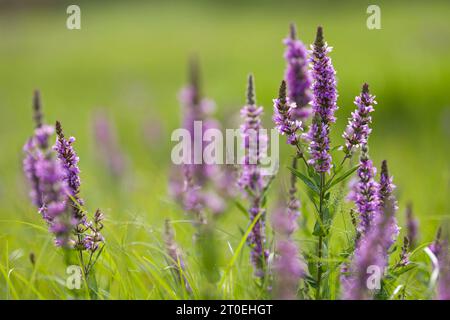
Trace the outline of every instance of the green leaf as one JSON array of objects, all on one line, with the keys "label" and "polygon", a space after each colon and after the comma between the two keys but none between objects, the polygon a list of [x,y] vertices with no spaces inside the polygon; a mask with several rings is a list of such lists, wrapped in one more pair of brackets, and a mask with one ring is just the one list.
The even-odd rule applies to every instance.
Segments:
[{"label": "green leaf", "polygon": [[312,181],[307,177],[297,170],[291,167],[288,167],[288,168],[293,174],[299,178],[313,191],[318,195],[320,194],[320,192],[318,186]]},{"label": "green leaf", "polygon": [[329,190],[330,189],[337,184],[343,181],[347,178],[359,168],[359,165],[356,166],[350,169],[338,177],[332,180],[325,186],[325,190]]},{"label": "green leaf", "polygon": [[235,201],[235,204],[236,206],[239,210],[241,212],[246,216],[244,217],[248,217],[248,212],[246,208],[238,201]]},{"label": "green leaf", "polygon": [[415,264],[411,263],[403,267],[399,268],[392,272],[392,276],[393,275],[397,277],[404,273],[405,273],[413,269],[418,266]]}]

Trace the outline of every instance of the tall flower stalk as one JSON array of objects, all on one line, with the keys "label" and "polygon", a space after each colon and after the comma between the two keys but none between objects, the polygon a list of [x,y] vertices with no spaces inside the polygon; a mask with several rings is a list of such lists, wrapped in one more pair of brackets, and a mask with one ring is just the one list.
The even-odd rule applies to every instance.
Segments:
[{"label": "tall flower stalk", "polygon": [[390,237],[386,237],[384,242],[385,246],[385,250],[388,251],[389,249],[395,241],[399,233],[399,228],[395,214],[398,209],[397,201],[393,193],[395,189],[395,185],[393,183],[393,178],[389,174],[387,162],[386,160],[383,160],[381,165],[380,178],[378,190],[379,208],[379,214],[382,214],[386,212],[385,208],[390,205],[391,209],[391,213],[386,223],[385,230],[385,235],[390,235]]},{"label": "tall flower stalk", "polygon": [[[72,144],[77,140],[73,137],[65,138],[61,124],[58,120],[55,125],[57,137],[56,143],[53,149],[56,151],[57,157],[64,171],[63,180],[68,187],[68,197],[69,209],[72,213],[73,229],[75,236],[75,242],[74,247],[78,252],[82,263],[85,269],[85,274],[88,275],[92,265],[92,259],[94,254],[105,241],[101,233],[103,226],[102,222],[104,218],[102,212],[99,210],[96,211],[93,221],[89,221],[83,208],[84,202],[79,195],[80,191],[81,181],[79,176],[80,170],[78,166],[79,159]],[[82,254],[84,250],[89,252],[88,263],[85,262]]]},{"label": "tall flower stalk", "polygon": [[297,39],[296,25],[292,23],[290,26],[290,32],[288,37],[282,40],[286,47],[284,54],[284,57],[286,61],[285,79],[287,84],[288,96],[290,100],[296,104],[296,106],[293,110],[292,115],[294,120],[304,121],[311,115],[311,109],[309,106],[311,99],[311,78],[308,69],[308,53],[303,43]]},{"label": "tall flower stalk", "polygon": [[336,121],[334,114],[338,107],[336,106],[337,96],[335,73],[336,73],[332,64],[331,59],[328,55],[331,51],[331,49],[324,40],[322,27],[318,27],[315,41],[312,47],[311,57],[312,77],[313,81],[312,86],[313,97],[312,102],[312,107],[314,114],[310,130],[307,136],[310,140],[310,144],[309,148],[311,157],[309,161],[314,167],[317,172],[322,174],[330,171],[332,158],[329,152],[330,148],[329,129],[330,124]]},{"label": "tall flower stalk", "polygon": [[[307,161],[315,170],[319,176],[319,200],[318,209],[320,221],[323,221],[325,206],[325,195],[326,179],[325,174],[330,172],[332,159],[330,153],[330,125],[336,121],[334,114],[337,109],[337,96],[335,72],[331,59],[328,55],[331,51],[331,49],[324,40],[322,27],[318,26],[316,37],[310,55],[310,60],[312,80],[312,101],[313,119],[308,133],[304,136],[310,141],[309,148],[310,159]],[[318,241],[317,260],[316,298],[320,298],[323,269],[322,261],[323,257],[323,241],[324,233],[320,232]]]},{"label": "tall flower stalk", "polygon": [[411,248],[415,248],[418,239],[419,227],[419,223],[417,219],[414,215],[413,210],[412,203],[408,203],[406,209],[406,225],[407,235],[410,245]]},{"label": "tall flower stalk", "polygon": [[[218,123],[210,116],[215,106],[213,101],[201,97],[199,70],[197,60],[192,59],[189,66],[189,84],[183,88],[179,96],[183,113],[183,128],[189,131],[191,138],[190,145],[194,148],[188,163],[184,164],[181,170],[177,167],[173,168],[172,177],[169,186],[169,193],[181,204],[183,208],[193,216],[195,225],[199,225],[207,223],[206,211],[209,211],[215,215],[224,212],[224,202],[221,196],[216,192],[219,188],[218,183],[215,178],[219,176],[218,167],[214,165],[206,164],[202,161],[201,163],[196,163],[195,154],[197,152],[203,155],[205,144],[201,143],[201,149],[195,150],[196,146],[200,145],[198,141],[194,141],[196,128],[195,124],[200,122],[202,133],[211,128],[218,128]],[[178,178],[181,174],[182,178]]]},{"label": "tall flower stalk", "polygon": [[245,122],[241,125],[242,143],[245,153],[238,183],[250,202],[249,216],[251,224],[259,216],[248,237],[247,242],[251,249],[251,259],[254,269],[254,273],[257,278],[265,278],[268,257],[269,253],[266,247],[265,226],[265,210],[262,205],[262,196],[267,184],[261,172],[260,164],[261,156],[265,152],[267,145],[267,138],[262,132],[261,116],[264,108],[256,106],[253,76],[251,74],[248,79],[247,98],[247,103],[241,110],[241,115]]}]

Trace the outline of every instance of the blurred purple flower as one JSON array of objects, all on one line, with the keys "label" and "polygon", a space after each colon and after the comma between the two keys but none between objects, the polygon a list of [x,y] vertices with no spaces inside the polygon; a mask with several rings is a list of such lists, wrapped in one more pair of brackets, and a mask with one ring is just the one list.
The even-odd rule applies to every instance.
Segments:
[{"label": "blurred purple flower", "polygon": [[439,267],[439,274],[437,286],[437,291],[436,300],[450,300],[450,256],[449,252],[448,241],[444,240],[443,245],[443,249],[440,253],[438,257]]},{"label": "blurred purple flower", "polygon": [[374,111],[373,105],[376,105],[375,96],[369,94],[369,87],[367,83],[364,83],[361,94],[355,98],[354,104],[358,107],[351,115],[353,116],[349,120],[343,136],[346,141],[344,151],[346,154],[350,155],[355,148],[368,143],[368,137],[371,131],[369,125],[372,121],[370,113]]},{"label": "blurred purple flower", "polygon": [[343,298],[347,300],[363,300],[372,299],[374,293],[378,288],[373,288],[369,287],[369,278],[375,270],[369,270],[372,268],[377,268],[378,275],[383,276],[388,262],[388,250],[391,240],[394,236],[392,229],[388,227],[395,211],[395,205],[391,198],[384,208],[384,212],[375,216],[370,229],[358,240],[350,266],[345,265],[342,271],[346,273],[341,276],[341,281],[343,292]]},{"label": "blurred purple flower", "polygon": [[283,42],[286,46],[284,57],[287,63],[285,74],[285,79],[287,84],[288,98],[297,105],[292,111],[293,120],[299,120],[304,121],[311,115],[311,110],[308,105],[311,100],[311,94],[310,90],[311,82],[311,78],[308,69],[307,51],[303,43],[297,39],[295,26],[292,22],[290,26],[290,33],[288,37],[283,40]]},{"label": "blurred purple flower", "polygon": [[115,129],[113,125],[108,118],[103,112],[97,112],[94,116],[93,125],[93,129],[96,143],[97,153],[110,171],[115,178],[122,177],[125,171],[125,159],[118,142]]},{"label": "blurred purple flower", "polygon": [[410,245],[413,249],[415,247],[418,239],[418,234],[419,224],[418,220],[414,216],[413,212],[412,203],[408,203],[406,210],[406,222],[407,236],[410,243]]},{"label": "blurred purple flower", "polygon": [[398,205],[393,192],[396,186],[392,183],[393,179],[389,174],[388,169],[387,162],[385,159],[382,163],[380,175],[380,180],[378,190],[379,206],[379,210],[380,214],[386,213],[385,207],[389,205],[392,206],[392,213],[389,218],[386,224],[385,229],[385,235],[391,235],[391,238],[385,238],[385,242],[386,250],[387,251],[395,241],[399,233],[399,229],[395,215],[395,214],[398,209]]},{"label": "blurred purple flower", "polygon": [[[172,168],[171,178],[169,182],[169,192],[174,198],[178,202],[182,205],[184,209],[194,215],[197,219],[196,223],[206,223],[206,215],[204,211],[207,210],[216,215],[222,213],[225,208],[225,203],[219,191],[223,188],[223,176],[217,165],[205,164],[206,163],[195,164],[194,159],[195,149],[191,154],[191,158],[189,164],[184,164],[183,168],[177,167]],[[196,60],[192,60],[190,64],[190,77],[188,86],[182,89],[179,97],[182,108],[183,120],[183,128],[187,129],[190,133],[191,139],[191,146],[198,145],[194,140],[196,136],[195,131],[195,125],[197,121],[201,122],[201,128],[202,132],[212,128],[219,128],[219,124],[210,115],[214,108],[214,103],[210,100],[201,98],[199,79],[199,72]],[[202,143],[202,150],[199,150],[202,156],[207,144]],[[180,180],[179,175],[185,177]]]},{"label": "blurred purple flower", "polygon": [[[291,237],[298,227],[297,220],[300,215],[300,202],[296,197],[296,177],[291,175],[291,185],[289,191],[289,199],[287,207],[282,206],[276,210],[272,216],[272,224],[273,228],[276,233],[276,254],[274,265],[275,276],[276,284],[275,283],[276,294],[279,299],[295,299],[297,292],[299,279],[305,275],[305,265],[299,254],[299,249]],[[293,168],[297,168],[297,158],[294,158]]]},{"label": "blurred purple flower", "polygon": [[262,206],[262,195],[263,191],[266,186],[266,182],[260,171],[260,156],[264,153],[267,146],[267,137],[261,134],[261,116],[264,108],[256,106],[253,77],[251,74],[248,79],[247,99],[247,103],[241,110],[241,115],[244,121],[241,127],[242,139],[245,150],[245,154],[238,183],[242,190],[250,201],[251,205],[249,210],[250,220],[250,224],[261,212],[261,217],[256,223],[248,237],[247,241],[251,249],[251,260],[253,264],[255,272],[255,276],[262,278],[265,276],[265,272],[269,252],[266,248],[265,229],[265,210]]}]

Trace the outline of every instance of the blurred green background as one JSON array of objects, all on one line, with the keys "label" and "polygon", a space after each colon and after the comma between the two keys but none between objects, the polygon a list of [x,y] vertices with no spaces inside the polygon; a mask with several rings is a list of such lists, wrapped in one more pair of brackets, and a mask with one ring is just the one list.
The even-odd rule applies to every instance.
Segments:
[{"label": "blurred green background", "polygon": [[[307,45],[313,41],[316,27],[322,24],[326,40],[334,49],[331,55],[337,72],[339,96],[338,120],[333,129],[333,144],[342,143],[341,134],[354,107],[353,100],[364,82],[368,82],[378,101],[370,144],[370,154],[376,165],[387,158],[396,185],[400,204],[399,219],[403,224],[405,204],[411,201],[420,220],[422,240],[431,240],[439,223],[449,217],[450,155],[450,2],[377,2],[381,9],[382,30],[368,30],[366,26],[368,2],[360,1],[342,3],[321,1],[310,3],[256,1],[252,2],[228,1],[153,2],[149,1],[80,1],[82,30],[67,30],[66,25],[68,1],[13,2],[0,5],[0,252],[19,250],[25,255],[32,251],[40,252],[44,241],[51,238],[47,233],[25,223],[45,226],[29,202],[21,165],[21,147],[32,132],[31,103],[34,88],[41,90],[46,121],[52,123],[57,119],[61,121],[67,134],[77,137],[76,147],[81,160],[82,195],[89,209],[103,208],[108,218],[105,234],[121,243],[150,240],[162,227],[164,218],[183,219],[183,214],[169,199],[166,192],[171,147],[170,132],[180,126],[181,115],[177,94],[186,81],[186,66],[189,55],[196,53],[201,61],[203,93],[217,102],[216,116],[225,124],[232,125],[244,101],[245,82],[248,72],[255,74],[258,103],[264,105],[266,125],[271,127],[272,102],[284,72],[282,39],[287,35],[290,21],[297,23],[299,36]],[[120,144],[127,160],[127,175],[118,181],[111,178],[98,158],[92,132],[92,116],[96,110],[104,110],[115,123]],[[246,225],[245,218],[231,211],[221,227],[240,238],[236,224]],[[290,149],[283,146],[282,166],[288,165]],[[184,231],[187,240],[192,232],[179,227],[180,239]],[[287,179],[287,171],[281,168],[279,181]],[[26,262],[23,256],[18,268],[25,268]]]}]

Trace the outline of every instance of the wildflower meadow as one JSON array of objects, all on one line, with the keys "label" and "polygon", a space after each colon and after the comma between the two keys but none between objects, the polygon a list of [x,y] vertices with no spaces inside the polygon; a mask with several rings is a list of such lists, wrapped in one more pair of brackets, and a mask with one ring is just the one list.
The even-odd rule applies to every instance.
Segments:
[{"label": "wildflower meadow", "polygon": [[414,4],[385,2],[369,7],[356,1],[343,4],[286,2],[282,4],[263,2],[216,4],[205,2],[143,2],[102,4],[83,1],[74,6],[53,1],[38,5],[25,1],[23,7],[1,4],[1,36],[0,119],[0,300],[113,300],[117,299],[174,300],[450,300],[449,210],[450,162],[450,100],[447,93],[450,82],[448,2]]}]

